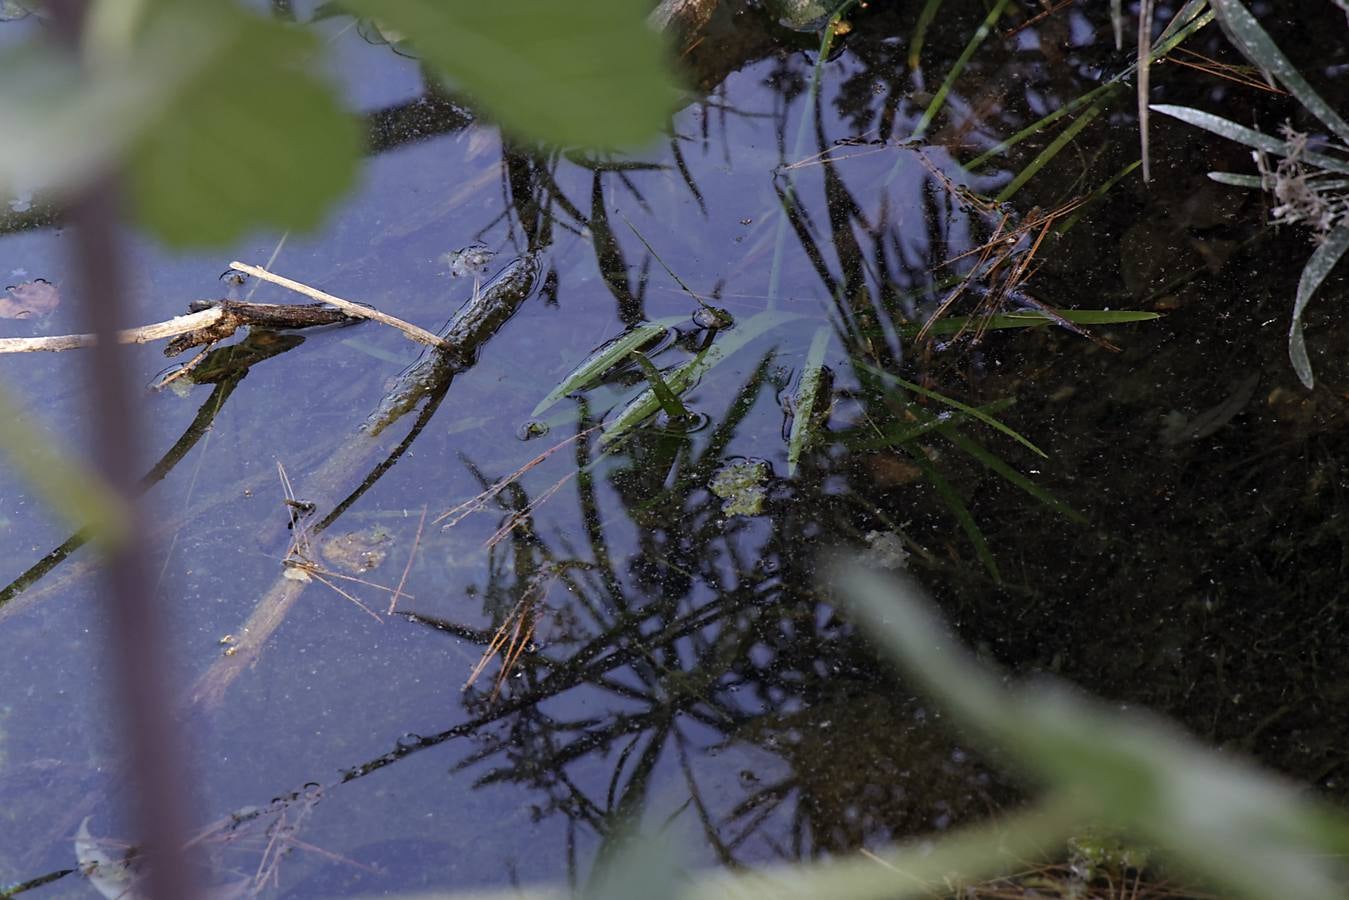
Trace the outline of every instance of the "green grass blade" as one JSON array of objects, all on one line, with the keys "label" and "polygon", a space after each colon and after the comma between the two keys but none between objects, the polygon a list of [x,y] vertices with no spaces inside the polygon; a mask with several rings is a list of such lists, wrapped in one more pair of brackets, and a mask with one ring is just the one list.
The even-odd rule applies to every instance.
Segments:
[{"label": "green grass blade", "polygon": [[637,350],[633,350],[631,355],[642,370],[660,406],[671,419],[680,420],[688,420],[692,417],[689,412],[655,366],[644,354]]},{"label": "green grass blade", "polygon": [[[768,310],[759,313],[728,331],[719,333],[717,340],[692,359],[665,373],[664,380],[674,394],[681,395],[691,388],[702,375],[761,335],[787,322],[802,318],[800,314]],[[660,403],[654,391],[648,387],[627,404],[612,420],[606,422],[599,443],[606,448],[625,436],[659,409]]]},{"label": "green grass blade", "polygon": [[967,437],[947,423],[940,430],[941,434],[961,450],[1007,481],[1067,519],[1079,524],[1086,524],[1087,520],[1084,516],[1066,505],[1051,493],[1037,485],[1028,478],[1007,464],[976,441]]},{"label": "green grass blade", "polygon": [[1116,82],[1108,82],[1078,97],[1017,132],[1003,141],[981,154],[965,166],[966,170],[974,171],[982,167],[994,156],[1000,155],[1025,140],[1039,133],[1059,119],[1071,114],[1086,105],[1094,103],[1103,96],[1120,89],[1121,85]]},{"label": "green grass blade", "polygon": [[945,78],[908,140],[921,139],[942,107],[954,83],[979,47],[987,37],[1001,17],[1010,0],[998,0],[973,35]]},{"label": "green grass blade", "polygon": [[535,418],[565,397],[584,389],[613,367],[627,360],[632,351],[640,348],[654,340],[677,322],[683,321],[685,317],[669,317],[636,326],[624,334],[605,343],[590,354],[559,383],[531,412],[531,418]]},{"label": "green grass blade", "polygon": [[788,448],[788,478],[793,476],[803,450],[813,442],[818,433],[819,420],[814,413],[822,380],[825,353],[831,336],[831,329],[825,325],[816,330],[806,358],[796,398],[796,406],[789,435]]},{"label": "green grass blade", "polygon": [[854,360],[854,363],[886,380],[894,382],[915,393],[928,397],[975,418],[1016,441],[1043,458],[1048,458],[1047,454],[1018,432],[979,409],[968,405],[882,370],[860,360]]},{"label": "green grass blade", "polygon": [[1254,175],[1213,171],[1206,174],[1208,178],[1218,183],[1246,188],[1264,189],[1263,178],[1258,175]]},{"label": "green grass blade", "polygon": [[919,68],[921,53],[925,40],[927,32],[935,18],[944,0],[928,0],[921,11],[910,40],[908,58],[907,62],[910,69],[915,70]]},{"label": "green grass blade", "polygon": [[1270,73],[1289,90],[1302,105],[1319,119],[1344,142],[1349,143],[1349,124],[1315,91],[1248,10],[1237,0],[1209,0],[1230,39],[1248,59]]},{"label": "green grass blade", "polygon": [[[1124,324],[1161,318],[1159,313],[1144,311],[1122,310],[1059,310],[1059,316],[1074,324],[1086,326]],[[1053,319],[1033,309],[976,318],[987,320],[976,323],[986,330],[998,330],[1037,327],[1055,323]],[[976,326],[975,317],[965,316],[946,316],[929,327],[928,334],[938,336],[958,333],[964,328]],[[914,324],[904,326],[903,331],[916,333],[921,326]]]},{"label": "green grass blade", "polygon": [[1314,380],[1310,362],[1306,349],[1302,323],[1302,316],[1312,296],[1325,278],[1349,248],[1349,224],[1341,224],[1332,231],[1308,260],[1303,270],[1298,287],[1289,335],[1289,352],[1293,367],[1299,378],[1309,390],[1314,386]]},{"label": "green grass blade", "polygon": [[1103,97],[1086,110],[1056,137],[1024,168],[1011,181],[994,199],[999,203],[1007,201],[1031,178],[1058,155],[1088,124],[1105,109],[1109,102],[1110,97]]},{"label": "green grass blade", "polygon": [[952,487],[939,472],[921,448],[913,445],[903,445],[905,450],[935,489],[973,545],[976,555],[995,583],[1001,584],[1002,580],[995,560],[984,536],[968,509]]},{"label": "green grass blade", "polygon": [[[928,412],[926,418],[919,424],[901,428],[882,431],[879,436],[862,439],[847,439],[844,444],[851,452],[856,452],[895,447],[916,439],[929,432],[949,426],[951,422],[964,418],[963,414],[955,413],[953,420],[945,420]],[[1014,398],[1003,398],[978,408],[982,411],[991,415],[1015,405]]]}]

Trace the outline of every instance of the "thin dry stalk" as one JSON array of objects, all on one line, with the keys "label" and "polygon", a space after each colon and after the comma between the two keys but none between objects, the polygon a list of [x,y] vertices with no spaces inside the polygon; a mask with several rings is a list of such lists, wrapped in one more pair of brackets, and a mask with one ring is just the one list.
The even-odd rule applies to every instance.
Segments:
[{"label": "thin dry stalk", "polygon": [[411,569],[422,536],[427,514],[427,508],[425,505],[422,511],[412,547],[409,553],[408,559],[402,574],[390,600],[386,615],[391,615],[395,612],[397,603]]},{"label": "thin dry stalk", "polygon": [[[219,322],[227,313],[217,306],[205,310],[176,317],[166,321],[117,332],[118,343],[140,344],[180,335],[206,328]],[[35,352],[54,352],[95,346],[98,338],[93,334],[73,334],[52,336],[0,339],[0,353]]]},{"label": "thin dry stalk", "polygon": [[522,509],[514,512],[496,532],[484,542],[484,547],[489,549],[499,543],[516,528],[530,518],[535,511],[569,481],[575,477],[578,473],[574,471],[569,473],[549,487],[539,496]]},{"label": "thin dry stalk", "polygon": [[447,350],[454,349],[449,343],[437,335],[403,320],[369,306],[352,302],[258,267],[234,260],[229,267],[336,307],[352,316],[377,321],[399,330],[414,341],[430,346]]},{"label": "thin dry stalk", "polygon": [[546,570],[534,578],[526,588],[522,596],[494,633],[491,641],[465,682],[463,690],[470,688],[498,654],[502,657],[501,666],[494,682],[491,699],[495,700],[522,654],[532,641],[536,632],[542,601],[557,575],[556,570]]},{"label": "thin dry stalk", "polygon": [[477,495],[443,513],[432,521],[433,526],[447,519],[451,519],[441,529],[448,529],[456,525],[469,515],[482,509],[503,490],[514,483],[557,451],[602,427],[598,424],[575,434],[544,451],[508,475],[499,480]]}]

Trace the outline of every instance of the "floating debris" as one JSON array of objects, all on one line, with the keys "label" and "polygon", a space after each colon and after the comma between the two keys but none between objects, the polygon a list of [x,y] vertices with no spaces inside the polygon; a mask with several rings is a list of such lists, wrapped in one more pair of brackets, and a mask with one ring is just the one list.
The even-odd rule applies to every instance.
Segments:
[{"label": "floating debris", "polygon": [[708,487],[718,497],[724,500],[722,510],[727,515],[756,516],[762,514],[764,502],[767,496],[767,481],[771,472],[771,466],[764,460],[742,459],[729,463],[716,471]]}]

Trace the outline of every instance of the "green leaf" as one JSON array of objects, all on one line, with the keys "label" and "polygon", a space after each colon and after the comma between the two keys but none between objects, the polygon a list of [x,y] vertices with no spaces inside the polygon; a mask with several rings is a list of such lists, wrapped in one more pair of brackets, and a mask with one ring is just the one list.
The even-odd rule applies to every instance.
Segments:
[{"label": "green leaf", "polygon": [[612,368],[626,361],[633,350],[642,348],[677,322],[682,321],[687,317],[670,317],[665,319],[639,324],[623,334],[605,343],[592,352],[565,377],[531,412],[531,418],[538,416],[563,398],[586,388]]},{"label": "green leaf", "polygon": [[362,138],[357,123],[341,110],[332,91],[298,67],[317,46],[313,36],[300,29],[249,14],[231,3],[179,3],[155,5],[143,29],[99,35],[102,42],[90,48],[87,73],[80,73],[33,48],[10,55],[3,63],[6,92],[0,99],[0,118],[6,122],[6,145],[0,152],[0,187],[20,182],[75,190],[95,176],[123,165],[129,169],[132,203],[143,222],[168,244],[183,246],[227,242],[254,228],[311,229],[353,180]]},{"label": "green leaf", "polygon": [[179,246],[224,244],[260,227],[308,231],[319,225],[328,208],[353,184],[363,139],[357,122],[341,108],[333,91],[296,64],[313,54],[314,36],[295,27],[243,14],[230,4],[214,4],[209,17],[222,40],[220,49],[191,79],[179,84],[174,98],[153,128],[146,132],[130,159],[130,176],[138,216],[167,243]]},{"label": "green leaf", "polygon": [[1293,311],[1289,337],[1289,352],[1293,367],[1299,378],[1309,390],[1314,386],[1314,380],[1303,334],[1302,317],[1310,299],[1321,283],[1349,248],[1349,224],[1342,224],[1333,229],[1308,260],[1301,274]]},{"label": "green leaf", "polygon": [[1237,0],[1209,0],[1230,40],[1249,60],[1270,73],[1289,90],[1304,107],[1318,118],[1343,141],[1349,144],[1349,124],[1315,91],[1248,10]]},{"label": "green leaf", "polygon": [[41,435],[24,417],[5,392],[0,391],[0,448],[49,505],[74,528],[88,529],[93,539],[106,547],[114,547],[129,537],[128,514],[124,504],[100,478],[61,453],[54,441]]},{"label": "green leaf", "polygon": [[819,427],[818,417],[814,413],[822,380],[824,357],[831,334],[831,329],[825,325],[816,330],[806,358],[796,397],[796,406],[789,435],[788,448],[788,477],[793,476],[803,450],[816,438]]},{"label": "green leaf", "polygon": [[519,135],[565,145],[624,145],[651,139],[667,124],[676,95],[666,66],[663,39],[645,23],[648,6],[633,0],[589,0],[571,4],[554,0],[513,0],[509,3],[484,3],[473,0],[346,0],[347,7],[405,35],[426,61],[442,71],[460,89],[485,104],[507,129]]},{"label": "green leaf", "polygon": [[[1132,323],[1160,318],[1160,314],[1154,312],[1126,310],[1074,310],[1065,309],[1057,311],[1061,318],[1078,325],[1103,325]],[[1054,319],[1037,310],[1029,309],[978,317],[978,327],[987,330],[1037,327],[1056,323]],[[938,336],[957,333],[976,324],[974,316],[946,316],[926,328],[929,334]],[[922,327],[915,324],[904,329],[915,333]]]},{"label": "green leaf", "polygon": [[938,401],[978,420],[1011,438],[1044,458],[1048,458],[1046,453],[1018,432],[979,409],[968,405],[935,391],[928,389],[859,360],[854,359],[855,364],[885,380],[898,384],[911,391]]},{"label": "green leaf", "polygon": [[1349,844],[1349,822],[1303,797],[1299,789],[1203,747],[1167,724],[1135,714],[1123,714],[1058,686],[1042,683],[1029,688],[1005,690],[999,677],[974,660],[925,608],[912,584],[895,582],[855,566],[835,569],[837,583],[866,628],[868,636],[899,661],[928,692],[1035,776],[1096,812],[1105,823],[1126,829],[1167,849],[1181,864],[1242,896],[1311,899],[1341,896],[1340,858]]},{"label": "green leaf", "polygon": [[[729,331],[719,332],[717,340],[693,358],[664,374],[666,383],[676,395],[681,395],[691,388],[703,374],[734,354],[751,341],[779,325],[803,317],[798,314],[769,310],[758,313]],[[606,423],[600,439],[601,446],[610,446],[658,410],[660,403],[653,390],[648,387],[630,402],[616,415]]]}]

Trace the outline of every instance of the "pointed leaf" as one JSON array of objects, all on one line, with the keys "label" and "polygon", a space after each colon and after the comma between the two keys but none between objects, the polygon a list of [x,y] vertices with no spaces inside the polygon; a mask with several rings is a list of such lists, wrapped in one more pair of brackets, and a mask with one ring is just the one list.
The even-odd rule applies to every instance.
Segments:
[{"label": "pointed leaf", "polygon": [[[1282,140],[1215,115],[1196,109],[1165,104],[1153,104],[1150,108],[1165,115],[1169,115],[1195,126],[1262,151],[1279,156],[1287,156],[1287,144]],[[1349,173],[1349,162],[1309,151],[1301,154],[1300,159],[1309,164],[1330,171]]]},{"label": "pointed leaf", "polygon": [[814,413],[822,381],[824,356],[831,336],[831,328],[822,325],[816,332],[806,358],[796,397],[796,405],[788,441],[788,477],[793,475],[803,450],[815,439],[820,423]]},{"label": "pointed leaf", "polygon": [[592,352],[557,385],[531,412],[531,418],[536,417],[565,397],[584,389],[615,366],[628,360],[631,351],[642,348],[684,317],[670,317],[638,325],[623,334],[608,341]]},{"label": "pointed leaf", "polygon": [[665,62],[664,41],[645,21],[649,6],[633,0],[588,0],[574,4],[549,0],[513,0],[508,4],[441,0],[345,0],[345,6],[406,36],[427,62],[444,72],[464,93],[485,103],[504,126],[516,134],[560,144],[611,145],[631,144],[654,137],[665,125],[677,97]]},{"label": "pointed leaf", "polygon": [[1298,286],[1289,337],[1289,354],[1295,371],[1308,390],[1315,384],[1303,333],[1302,316],[1312,296],[1321,283],[1349,248],[1349,223],[1334,228],[1305,264]]},{"label": "pointed leaf", "polygon": [[1248,10],[1237,0],[1211,0],[1211,4],[1230,39],[1249,60],[1270,73],[1292,93],[1303,106],[1318,118],[1344,142],[1349,143],[1349,124],[1315,91]]}]

